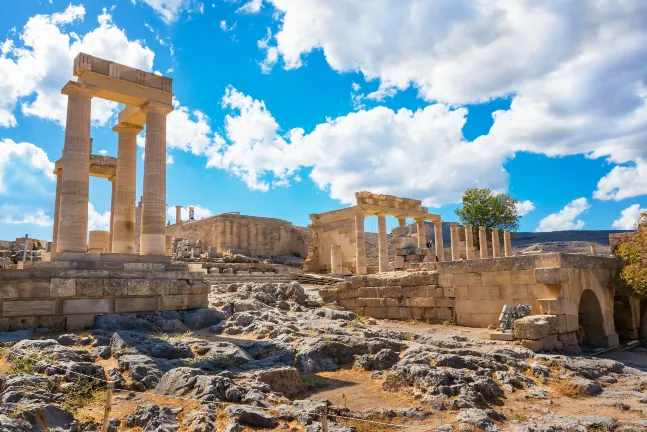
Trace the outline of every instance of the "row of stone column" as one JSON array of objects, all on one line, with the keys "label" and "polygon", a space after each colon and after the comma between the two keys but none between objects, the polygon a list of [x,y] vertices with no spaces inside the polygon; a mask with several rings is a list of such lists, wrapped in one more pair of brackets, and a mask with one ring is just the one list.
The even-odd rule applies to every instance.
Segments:
[{"label": "row of stone column", "polygon": [[[68,98],[63,167],[60,184],[57,188],[58,222],[54,229],[56,252],[86,252],[88,231],[89,161],[91,152],[90,139],[91,101],[95,91],[77,82],[69,82],[62,91]],[[172,111],[172,107],[150,102],[141,107],[146,116],[146,125],[144,175],[141,224],[140,255],[166,255],[166,115]],[[118,133],[118,151],[116,177],[114,181],[111,214],[111,251],[115,253],[134,254],[136,234],[135,192],[136,188],[136,137],[143,127],[120,122],[113,130]]]},{"label": "row of stone column", "polygon": [[[456,261],[461,259],[460,252],[459,228],[457,223],[450,223],[451,245],[451,252],[452,260]],[[465,225],[466,260],[474,259],[474,252],[473,229],[473,225]],[[479,226],[479,232],[480,258],[484,259],[489,257],[487,237],[487,231],[485,226]],[[496,258],[501,256],[500,238],[499,229],[493,228],[491,232],[492,253],[492,257]],[[509,231],[504,231],[504,253],[505,257],[509,257],[513,255],[511,240],[511,235]]]}]

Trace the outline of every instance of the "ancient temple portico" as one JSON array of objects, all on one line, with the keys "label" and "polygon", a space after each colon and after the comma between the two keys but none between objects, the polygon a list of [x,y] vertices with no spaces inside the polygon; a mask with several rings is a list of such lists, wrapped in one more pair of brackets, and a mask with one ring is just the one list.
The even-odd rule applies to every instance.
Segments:
[{"label": "ancient temple portico", "polygon": [[[56,166],[57,183],[53,243],[53,260],[79,259],[88,252],[88,210],[89,176],[107,177],[113,183],[109,248],[111,253],[133,255],[136,251],[136,215],[135,211],[136,147],[136,136],[146,124],[144,173],[143,208],[141,218],[140,255],[165,256],[166,250],[166,117],[172,110],[172,80],[168,78],[81,53],[75,58],[73,72],[78,81],[69,81],[61,92],[68,96],[67,116],[63,156]],[[119,113],[117,125],[112,129],[117,133],[118,153],[117,159],[91,155],[92,141],[90,137],[91,100],[96,97],[124,104],[124,109]],[[109,166],[110,174],[106,175],[103,169]],[[110,164],[99,162],[109,160]]]}]

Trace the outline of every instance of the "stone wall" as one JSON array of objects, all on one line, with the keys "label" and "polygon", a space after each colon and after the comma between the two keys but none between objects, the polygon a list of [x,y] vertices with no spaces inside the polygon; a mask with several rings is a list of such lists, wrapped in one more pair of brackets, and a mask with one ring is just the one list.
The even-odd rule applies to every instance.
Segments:
[{"label": "stone wall", "polygon": [[34,268],[23,270],[0,270],[0,331],[11,331],[29,328],[46,327],[53,331],[74,330],[91,327],[96,315],[110,313],[180,310],[208,307],[207,297],[209,286],[194,273],[183,271],[163,271],[163,264],[132,263],[128,264],[114,264],[115,269],[52,269]]},{"label": "stone wall", "polygon": [[199,220],[189,221],[167,226],[167,234],[175,238],[182,238],[194,241],[201,241],[204,250],[214,247],[220,250],[229,250],[251,256],[264,256],[297,255],[304,259],[307,255],[307,248],[306,237],[300,228],[294,226],[289,222],[279,219],[248,216],[233,214],[223,214]]}]

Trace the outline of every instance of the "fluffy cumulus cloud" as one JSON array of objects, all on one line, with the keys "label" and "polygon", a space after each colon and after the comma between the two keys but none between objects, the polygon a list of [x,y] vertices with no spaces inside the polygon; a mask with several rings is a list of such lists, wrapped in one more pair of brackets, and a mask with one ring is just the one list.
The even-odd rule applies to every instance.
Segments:
[{"label": "fluffy cumulus cloud", "polygon": [[[490,0],[468,0],[425,2],[414,0],[360,0],[353,2],[341,0],[266,0],[278,10],[278,32],[258,46],[266,52],[266,59],[261,64],[265,70],[279,61],[286,68],[299,68],[310,51],[321,50],[330,66],[339,72],[358,71],[368,80],[378,80],[379,90],[368,95],[375,100],[393,95],[394,89],[417,88],[424,99],[458,106],[504,97],[512,98],[510,110],[495,113],[492,131],[477,140],[479,146],[498,155],[525,151],[553,156],[581,154],[594,158],[605,158],[616,165],[634,162],[635,166],[614,168],[598,187],[596,198],[619,199],[647,192],[644,162],[647,158],[647,86],[645,82],[647,71],[647,2],[636,0],[618,2],[611,0],[569,0],[557,2]],[[499,167],[500,157],[488,161],[474,160],[470,169],[492,161],[491,173]]]},{"label": "fluffy cumulus cloud", "polygon": [[[196,220],[212,216],[212,212],[207,208],[203,207],[199,205],[192,205],[194,208],[194,216]],[[167,211],[168,218],[173,224],[176,223],[176,207],[170,207]],[[183,206],[181,210],[181,216],[183,221],[187,221],[189,218],[189,212],[188,210],[190,206]]]},{"label": "fluffy cumulus cloud", "polygon": [[110,211],[108,210],[102,213],[96,210],[92,203],[88,203],[88,231],[96,230],[100,230],[109,231],[110,227]]},{"label": "fluffy cumulus cloud", "polygon": [[5,139],[0,142],[0,195],[14,195],[18,196],[22,192],[31,191],[31,194],[37,193],[44,193],[49,190],[48,186],[52,185],[55,179],[54,170],[54,163],[50,161],[46,152],[38,146],[27,142],[17,143],[10,139]]},{"label": "fluffy cumulus cloud", "polygon": [[19,206],[6,204],[0,204],[0,223],[11,224],[27,224],[45,227],[53,225],[53,220],[51,216],[46,213],[44,209],[38,209],[34,211],[27,211]]},{"label": "fluffy cumulus cloud", "polygon": [[209,157],[208,165],[226,169],[243,179],[250,188],[265,191],[272,186],[282,186],[297,180],[300,167],[311,168],[310,177],[318,187],[329,192],[330,196],[345,203],[353,203],[355,191],[370,188],[373,192],[419,197],[428,205],[434,206],[459,200],[464,189],[482,184],[498,189],[507,186],[508,175],[501,167],[506,153],[492,151],[486,152],[476,143],[466,142],[462,135],[462,128],[466,120],[467,109],[450,109],[446,104],[433,104],[416,111],[404,109],[395,111],[382,107],[351,113],[318,125],[310,134],[301,129],[293,129],[282,134],[278,123],[263,103],[230,87],[222,100],[223,106],[231,110],[225,119],[226,142],[205,152]]},{"label": "fluffy cumulus cloud", "polygon": [[[103,58],[118,58],[121,63],[137,68],[151,71],[155,54],[140,41],[128,39],[124,30],[116,26],[112,21],[111,15],[105,10],[98,17],[98,27],[82,36],[74,32],[65,30],[83,20],[85,16],[84,6],[69,5],[63,12],[46,15],[36,15],[30,18],[17,36],[4,42],[0,62],[0,126],[9,127],[17,124],[13,111],[19,102],[23,113],[55,121],[63,126],[66,118],[66,97],[60,94],[60,90],[70,78],[74,58],[80,51]],[[116,113],[117,103],[93,98],[92,107],[93,120],[95,124],[104,125]]]},{"label": "fluffy cumulus cloud", "polygon": [[526,201],[521,201],[516,204],[517,213],[519,216],[523,216],[535,210],[535,206],[534,203],[529,200],[524,200]]},{"label": "fluffy cumulus cloud", "polygon": [[556,213],[551,214],[541,220],[538,227],[535,231],[538,232],[560,231],[567,230],[581,230],[585,225],[584,221],[575,219],[591,207],[586,198],[582,197],[574,200],[565,206],[563,209]]},{"label": "fluffy cumulus cloud", "polygon": [[[190,13],[203,12],[203,3],[195,0],[138,0],[139,2],[144,3],[151,7],[159,16],[167,24],[174,22],[180,17],[182,13]],[[135,4],[136,0],[130,0]]]},{"label": "fluffy cumulus cloud", "polygon": [[616,220],[612,223],[612,227],[623,230],[635,230],[637,226],[638,219],[643,212],[647,211],[647,209],[641,208],[639,204],[635,204],[621,211],[620,218]]}]

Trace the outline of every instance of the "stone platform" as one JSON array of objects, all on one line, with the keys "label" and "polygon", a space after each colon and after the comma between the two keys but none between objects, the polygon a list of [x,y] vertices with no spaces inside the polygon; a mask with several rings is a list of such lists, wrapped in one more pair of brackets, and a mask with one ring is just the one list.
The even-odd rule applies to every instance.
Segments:
[{"label": "stone platform", "polygon": [[96,315],[110,313],[140,312],[193,309],[207,307],[209,286],[201,273],[190,272],[186,265],[165,263],[80,261],[52,261],[23,270],[0,270],[0,331],[10,331],[29,328],[46,327],[53,331],[64,330],[77,330],[91,327]]}]

